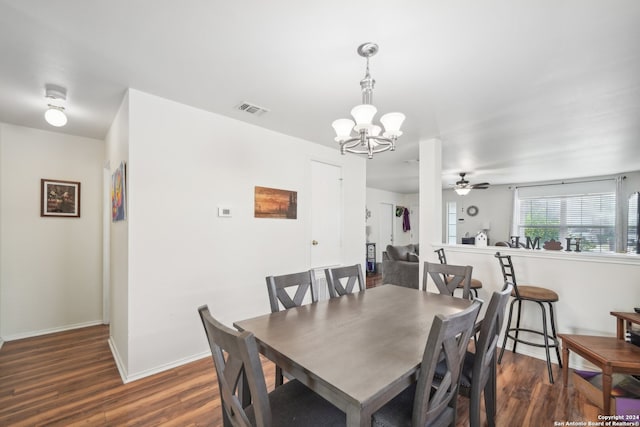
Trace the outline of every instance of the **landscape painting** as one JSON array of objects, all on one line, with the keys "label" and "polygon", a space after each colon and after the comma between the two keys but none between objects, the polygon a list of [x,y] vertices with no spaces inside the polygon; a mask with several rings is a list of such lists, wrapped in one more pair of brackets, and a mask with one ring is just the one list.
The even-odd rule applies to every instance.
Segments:
[{"label": "landscape painting", "polygon": [[257,218],[270,218],[297,219],[297,192],[293,191],[255,186],[254,215]]}]

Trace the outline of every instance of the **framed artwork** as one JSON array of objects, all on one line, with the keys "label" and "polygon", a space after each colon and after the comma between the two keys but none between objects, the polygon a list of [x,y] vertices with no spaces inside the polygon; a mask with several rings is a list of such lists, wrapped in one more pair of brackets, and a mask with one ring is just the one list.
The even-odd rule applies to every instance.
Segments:
[{"label": "framed artwork", "polygon": [[255,186],[254,211],[255,218],[270,218],[297,219],[297,192],[293,191]]},{"label": "framed artwork", "polygon": [[124,162],[121,162],[119,166],[112,175],[111,195],[112,209],[112,222],[118,222],[126,219],[126,196],[125,192],[126,186],[126,167]]},{"label": "framed artwork", "polygon": [[46,179],[41,179],[41,217],[65,217],[80,218],[80,196],[81,182]]}]

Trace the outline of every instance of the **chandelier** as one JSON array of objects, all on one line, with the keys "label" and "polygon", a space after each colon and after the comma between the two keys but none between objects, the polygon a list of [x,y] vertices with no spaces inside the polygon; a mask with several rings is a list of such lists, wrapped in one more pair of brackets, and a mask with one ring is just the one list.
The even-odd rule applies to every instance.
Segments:
[{"label": "chandelier", "polygon": [[335,139],[340,145],[340,150],[343,155],[347,152],[358,154],[366,154],[370,160],[374,154],[389,150],[394,151],[397,138],[402,135],[400,128],[405,118],[404,114],[397,112],[388,113],[379,118],[384,130],[372,121],[378,109],[372,104],[373,90],[375,81],[369,74],[369,58],[375,55],[378,51],[378,44],[368,42],[359,46],[357,50],[358,54],[366,59],[366,72],[364,77],[360,82],[362,93],[362,104],[356,106],[350,111],[355,121],[348,119],[339,119],[334,121],[332,125],[337,135]]}]

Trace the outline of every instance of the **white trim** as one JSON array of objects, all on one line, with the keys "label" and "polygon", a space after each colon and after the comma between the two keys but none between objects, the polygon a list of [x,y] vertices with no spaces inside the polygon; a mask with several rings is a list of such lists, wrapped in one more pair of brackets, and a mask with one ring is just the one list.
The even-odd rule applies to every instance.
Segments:
[{"label": "white trim", "polygon": [[622,264],[640,266],[640,258],[637,254],[615,253],[568,252],[563,250],[559,251],[555,251],[542,249],[527,249],[523,248],[519,249],[499,246],[477,247],[473,245],[462,245],[458,244],[454,245],[441,243],[432,243],[434,248],[445,247],[448,251],[466,253],[492,253],[499,252],[514,256],[518,256],[534,258],[541,258],[576,261],[592,263]]},{"label": "white trim", "polygon": [[1,349],[4,343],[3,339],[0,338],[0,349]]},{"label": "white trim", "polygon": [[110,349],[123,384],[127,384],[127,376],[126,365],[123,363],[118,351],[111,337],[108,340],[108,344]]},{"label": "white trim", "polygon": [[109,344],[114,354],[114,359],[116,359],[116,364],[120,373],[121,378],[124,384],[135,381],[175,368],[200,360],[207,357],[211,357],[210,351],[207,351],[184,358],[140,372],[130,376],[126,374],[121,362],[120,358],[115,356],[117,352],[109,339]]},{"label": "white trim", "polygon": [[78,329],[93,326],[102,325],[103,321],[98,320],[94,321],[76,324],[53,328],[48,329],[17,334],[11,335],[4,338],[7,342],[21,339],[34,337],[44,335]]}]

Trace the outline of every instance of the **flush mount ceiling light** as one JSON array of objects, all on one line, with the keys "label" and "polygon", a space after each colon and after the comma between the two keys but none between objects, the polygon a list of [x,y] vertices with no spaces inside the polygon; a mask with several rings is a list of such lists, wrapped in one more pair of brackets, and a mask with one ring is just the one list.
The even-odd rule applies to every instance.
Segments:
[{"label": "flush mount ceiling light", "polygon": [[[337,135],[335,139],[340,145],[340,150],[343,155],[347,152],[358,154],[366,154],[370,160],[373,154],[389,150],[393,151],[398,137],[402,135],[400,128],[405,118],[404,114],[397,112],[388,113],[382,116],[380,121],[384,127],[384,132],[380,135],[382,128],[372,123],[374,117],[377,111],[376,107],[372,105],[372,98],[375,81],[369,74],[369,58],[375,55],[378,51],[378,44],[368,42],[359,46],[357,50],[358,54],[366,59],[366,72],[364,77],[360,82],[362,93],[362,104],[356,106],[350,111],[355,121],[348,119],[339,119],[334,121],[332,125]],[[352,137],[352,131],[357,135]]]},{"label": "flush mount ceiling light", "polygon": [[47,110],[45,113],[45,119],[51,126],[60,127],[66,125],[67,119],[65,112],[64,102],[66,101],[66,89],[58,86],[50,85],[45,86],[45,96],[47,104]]}]

